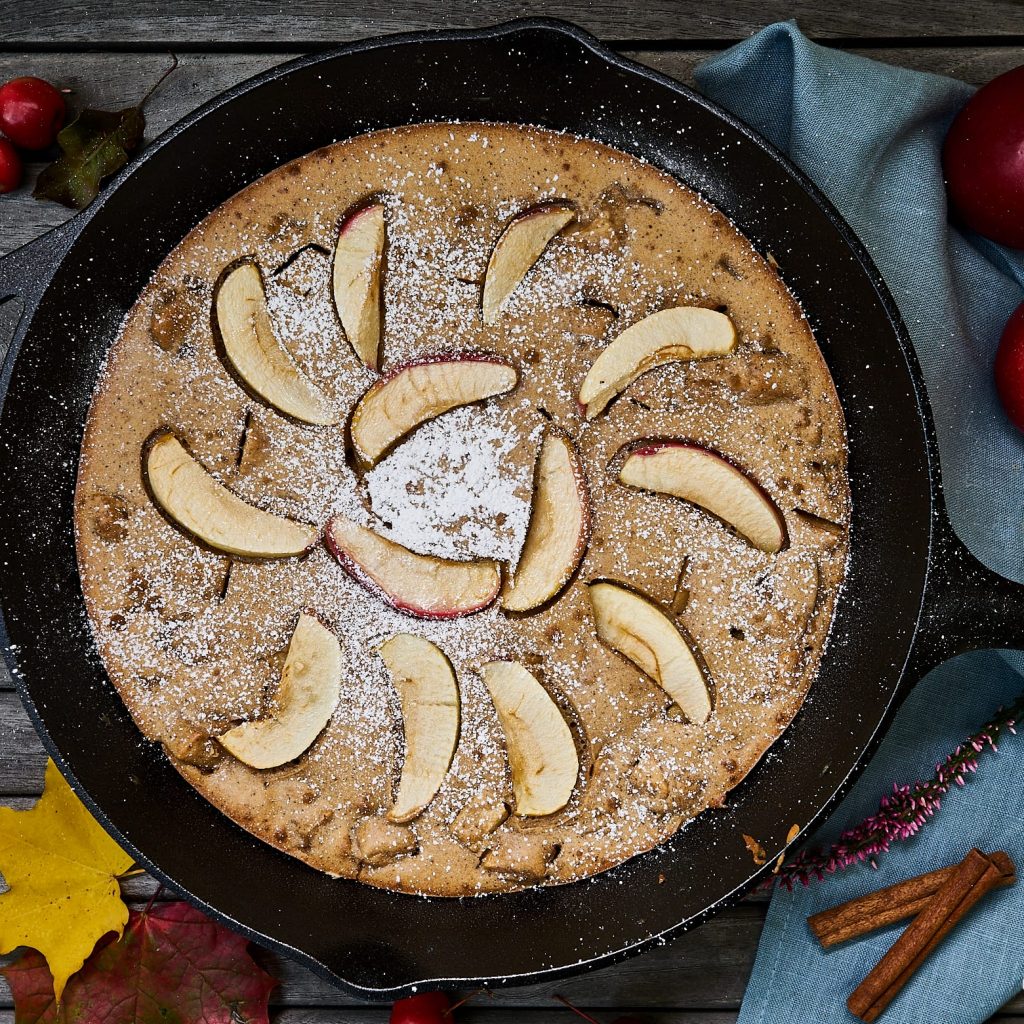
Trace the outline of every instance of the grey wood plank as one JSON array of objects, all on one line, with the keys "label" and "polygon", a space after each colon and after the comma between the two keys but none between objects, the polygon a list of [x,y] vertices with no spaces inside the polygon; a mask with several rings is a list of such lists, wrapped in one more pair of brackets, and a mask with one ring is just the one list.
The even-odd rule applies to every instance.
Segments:
[{"label": "grey wood plank", "polygon": [[[42,76],[73,90],[73,104],[113,109],[135,103],[168,64],[166,54],[120,53],[19,53],[0,54],[0,81],[23,73]],[[179,68],[152,98],[147,108],[149,140],[196,107],[237,83],[295,55],[262,53],[183,53]],[[859,51],[883,60],[921,70],[957,76],[978,85],[1017,65],[1022,59],[1019,47],[966,47],[936,46]],[[71,212],[56,204],[32,200],[30,185],[0,199],[0,253],[9,252],[69,218]],[[695,49],[627,51],[628,55],[682,81],[691,83],[693,69],[709,52]],[[41,164],[33,161],[27,169],[30,182],[38,172]]]},{"label": "grey wood plank", "polygon": [[8,47],[24,42],[52,48],[56,42],[82,47],[88,44],[148,44],[197,42],[251,47],[323,44],[415,29],[477,27],[504,21],[513,16],[547,15],[572,20],[601,37],[618,40],[724,40],[741,38],[765,24],[779,19],[796,18],[807,33],[823,38],[1005,36],[1024,31],[1024,9],[1012,0],[932,0],[924,11],[918,3],[863,0],[855,4],[822,3],[818,0],[732,0],[728,3],[708,4],[700,0],[652,0],[630,7],[626,16],[621,4],[608,0],[530,0],[512,8],[498,0],[451,0],[442,6],[427,0],[405,0],[391,4],[360,6],[321,0],[292,0],[284,10],[276,0],[252,0],[243,6],[228,0],[208,0],[201,4],[183,4],[174,0],[154,0],[144,5],[117,0],[22,0],[8,6],[4,36]]},{"label": "grey wood plank", "polygon": [[15,796],[34,797],[41,792],[46,755],[32,725],[17,696],[13,691],[0,692],[0,796]]}]

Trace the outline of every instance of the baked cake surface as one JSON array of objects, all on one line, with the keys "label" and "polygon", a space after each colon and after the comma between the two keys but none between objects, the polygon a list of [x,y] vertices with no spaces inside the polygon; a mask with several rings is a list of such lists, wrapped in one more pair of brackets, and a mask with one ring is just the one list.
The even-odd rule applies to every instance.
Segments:
[{"label": "baked cake surface", "polygon": [[[722,214],[658,169],[593,141],[515,125],[424,124],[356,137],[294,160],[251,185],[208,216],[171,252],[128,315],[108,359],[90,411],[76,494],[78,560],[92,628],[110,677],[146,738],[161,742],[178,770],[209,800],[254,835],[321,870],[396,890],[450,896],[580,880],[651,848],[724,798],[788,726],[813,681],[845,573],[849,508],[844,425],[834,386],[803,313],[774,270]],[[592,531],[578,570],[555,598],[528,612],[505,612],[500,600],[470,615],[429,619],[402,613],[343,570],[322,543],[298,558],[232,558],[185,534],[158,508],[142,471],[147,442],[159,431],[172,431],[206,470],[246,503],[321,530],[340,514],[422,555],[515,565],[529,526],[537,450],[552,433],[568,438],[585,474]],[[368,469],[354,460],[347,417],[379,375],[356,357],[331,296],[332,258],[343,218],[369,202],[383,209],[387,241],[382,270],[382,372],[430,357],[482,354],[514,367],[518,383],[501,395],[453,409],[422,424]],[[458,744],[439,790],[412,820],[389,820],[405,757],[403,705],[379,648],[398,633],[429,640],[450,660],[459,694]],[[620,483],[624,445],[650,438],[676,438],[721,454],[749,475],[784,516],[786,543],[779,552],[761,550],[700,505]],[[262,272],[271,324],[300,369],[342,419],[317,426],[284,415],[239,383],[214,324],[215,288],[238,260],[253,260]],[[580,766],[567,805],[547,816],[518,815],[507,738],[480,669],[495,660],[517,662],[539,681],[567,723]],[[303,611],[314,614],[340,643],[342,674],[329,722],[300,756],[274,768],[250,768],[216,739],[242,723],[274,718],[289,640]],[[682,631],[708,684],[713,710],[704,722],[692,720],[650,676],[599,638],[587,583],[616,580],[649,597]],[[672,361],[642,374],[592,420],[577,403],[582,380],[613,339],[654,312],[680,305],[717,310],[736,328],[735,348],[721,357]],[[481,315],[481,290],[494,243],[515,216],[555,201],[570,204],[575,218],[551,239],[490,324]]]}]

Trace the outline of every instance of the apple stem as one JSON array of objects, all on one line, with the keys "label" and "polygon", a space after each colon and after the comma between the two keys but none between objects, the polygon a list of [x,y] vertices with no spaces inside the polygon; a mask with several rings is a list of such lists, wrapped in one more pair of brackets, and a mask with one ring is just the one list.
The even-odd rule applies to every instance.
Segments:
[{"label": "apple stem", "polygon": [[153,893],[145,907],[142,913],[145,915],[149,913],[154,903],[163,892],[165,888],[161,882]]},{"label": "apple stem", "polygon": [[473,999],[483,994],[492,995],[486,988],[480,988],[464,996],[447,1008],[444,1012],[444,1016],[449,1017],[459,1008]]},{"label": "apple stem", "polygon": [[591,1024],[601,1024],[596,1019],[573,1005],[568,999],[559,994],[555,994],[552,998],[561,1003],[574,1013]]},{"label": "apple stem", "polygon": [[148,101],[164,81],[176,70],[179,65],[179,58],[175,53],[169,53],[172,60],[171,66],[163,72],[163,73],[151,87],[145,95],[138,105],[139,109],[143,109]]}]

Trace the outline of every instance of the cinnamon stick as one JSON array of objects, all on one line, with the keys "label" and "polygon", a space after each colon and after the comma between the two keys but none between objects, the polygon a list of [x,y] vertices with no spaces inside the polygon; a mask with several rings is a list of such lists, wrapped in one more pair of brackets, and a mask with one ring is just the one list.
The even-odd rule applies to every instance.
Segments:
[{"label": "cinnamon stick", "polygon": [[[904,920],[914,917],[924,909],[930,898],[955,871],[957,864],[952,866],[925,873],[854,899],[808,918],[808,924],[813,934],[826,949]],[[990,860],[998,861],[1003,871],[998,886],[1008,886],[1016,881],[1013,864],[1006,853],[990,854]]]},{"label": "cinnamon stick", "polygon": [[986,894],[1014,874],[1013,862],[1003,853],[988,856],[973,848],[930,899],[928,903],[848,999],[847,1006],[851,1013],[869,1024],[877,1019],[904,986],[916,970],[966,913]]},{"label": "cinnamon stick", "polygon": [[807,919],[809,927],[824,949],[914,916],[924,908],[930,898],[956,870],[955,865],[911,878],[813,915]]}]

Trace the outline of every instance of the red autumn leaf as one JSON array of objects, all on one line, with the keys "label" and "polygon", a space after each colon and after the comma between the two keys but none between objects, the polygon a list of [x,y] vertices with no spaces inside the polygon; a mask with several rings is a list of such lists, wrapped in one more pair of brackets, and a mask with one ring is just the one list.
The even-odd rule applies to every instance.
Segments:
[{"label": "red autumn leaf", "polygon": [[13,989],[16,1024],[268,1024],[268,996],[277,983],[253,961],[244,938],[220,926],[183,901],[158,905],[145,912],[132,912],[120,941],[104,940],[68,983],[59,1006],[54,1001],[52,979],[44,957],[30,948],[13,964],[0,970]]}]

